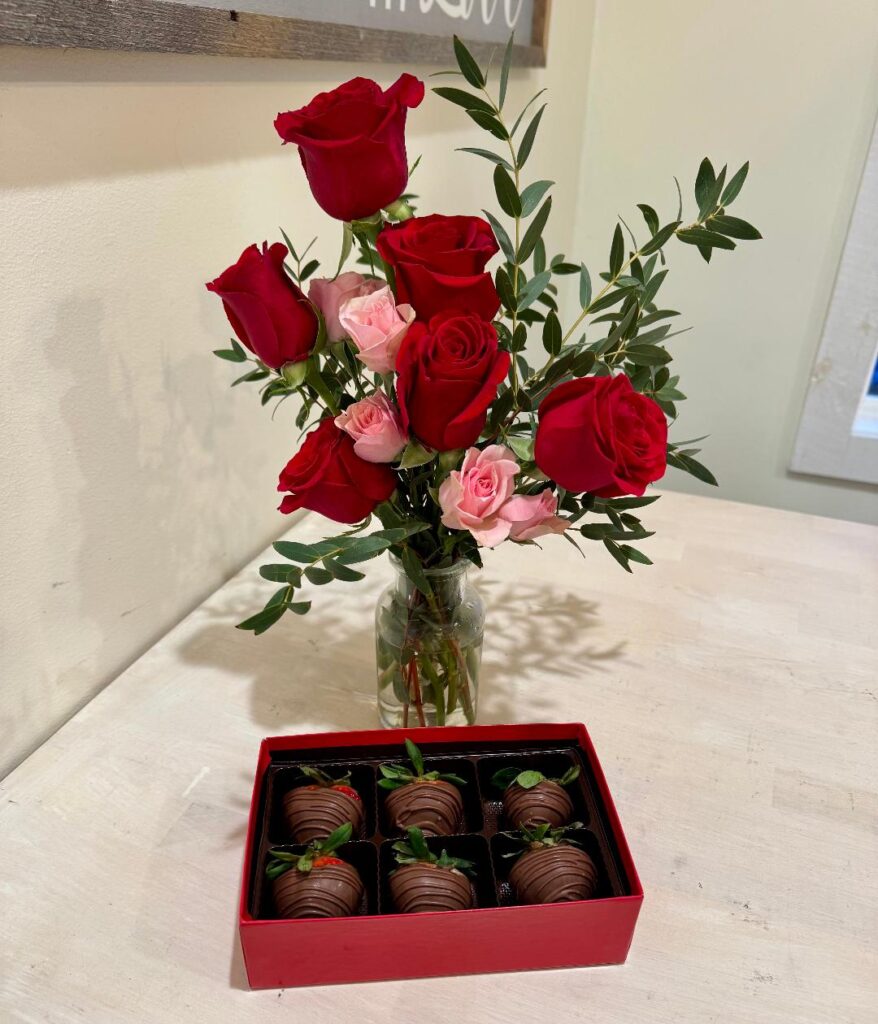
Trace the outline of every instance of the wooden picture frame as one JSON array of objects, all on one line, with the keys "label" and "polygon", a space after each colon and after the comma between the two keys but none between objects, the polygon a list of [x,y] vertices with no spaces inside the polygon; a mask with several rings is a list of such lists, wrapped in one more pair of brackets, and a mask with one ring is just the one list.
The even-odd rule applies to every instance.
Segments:
[{"label": "wooden picture frame", "polygon": [[[449,64],[451,52],[448,38],[439,35],[373,28],[204,7],[161,0],[0,0],[0,44],[222,55],[226,56],[349,61],[354,52],[358,62],[387,62],[417,64]],[[520,66],[546,66],[550,0],[534,0],[531,44],[514,46],[513,64]],[[465,40],[478,60],[483,60],[502,43]]]}]

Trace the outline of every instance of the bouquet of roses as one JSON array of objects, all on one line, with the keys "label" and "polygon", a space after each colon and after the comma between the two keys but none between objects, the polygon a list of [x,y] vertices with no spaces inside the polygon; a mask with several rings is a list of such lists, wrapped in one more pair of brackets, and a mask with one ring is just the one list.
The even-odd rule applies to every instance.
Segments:
[{"label": "bouquet of roses", "polygon": [[[695,215],[684,224],[682,192],[673,218],[664,222],[650,205],[638,204],[646,230],[616,224],[606,269],[594,279],[584,264],[546,251],[543,235],[552,210],[551,180],[526,181],[525,171],[545,108],[532,100],[510,121],[504,108],[513,46],[508,45],[494,85],[463,44],[454,38],[458,84],[433,91],[459,107],[490,136],[493,148],[463,150],[493,165],[493,188],[501,215],[415,215],[405,143],[406,112],[423,101],[424,83],[405,73],[387,90],[358,77],[274,121],[282,141],[296,145],[314,198],[327,214],[343,223],[341,254],[333,277],[314,278],[319,263],[282,233],[286,244],[254,245],[207,287],[221,298],[236,338],[216,355],[231,362],[255,364],[233,383],[258,382],[263,406],[297,395],[304,441],[280,474],[281,512],[309,509],[352,528],[312,545],[281,540],[273,547],[284,561],[261,567],[262,577],[280,585],[263,610],[239,626],[260,634],[287,612],[304,615],[311,605],[296,593],[303,585],[362,579],[356,565],[389,550],[402,580],[378,609],[379,692],[402,710],[395,720],[408,724],[410,708],[420,721],[473,720],[482,634],[477,600],[459,581],[464,566],[481,566],[481,549],[508,543],[535,545],[539,538],[556,533],[578,549],[580,540],[599,541],[624,569],[651,562],[634,544],[652,535],[633,512],[657,499],[644,493],[669,465],[714,484],[692,441],[668,442],[668,425],[684,397],[669,367],[674,310],[660,308],[657,296],[667,274],[665,248],[676,241],[695,246],[707,262],[716,249],[733,250],[737,240],[761,237],[749,223],[726,212],[744,185],[748,164],[729,177],[705,158],[695,179]],[[565,277],[578,285],[578,313],[566,328],[559,317],[559,285]],[[528,343],[539,338],[546,354],[534,367]],[[374,515],[382,528],[364,534]],[[344,269],[354,257],[360,270]]]}]

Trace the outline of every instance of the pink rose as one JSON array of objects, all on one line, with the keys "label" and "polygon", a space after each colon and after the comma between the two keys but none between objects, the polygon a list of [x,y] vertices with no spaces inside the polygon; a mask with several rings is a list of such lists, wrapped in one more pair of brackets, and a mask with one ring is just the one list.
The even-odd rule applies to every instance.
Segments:
[{"label": "pink rose", "polygon": [[347,407],[335,420],[336,426],[345,431],[354,441],[353,449],[356,455],[365,461],[375,463],[388,463],[394,460],[406,445],[407,439],[402,429],[398,412],[383,393],[378,392]]},{"label": "pink rose", "polygon": [[452,471],[439,488],[439,503],[443,511],[442,522],[449,529],[467,529],[481,546],[494,547],[509,536],[512,524],[503,514],[503,507],[512,496],[519,467],[511,450],[502,445],[490,445],[483,450],[469,448],[466,452],[460,470]]},{"label": "pink rose", "polygon": [[385,286],[371,293],[348,299],[341,308],[339,318],[342,328],[351,338],[358,351],[358,358],[374,373],[389,374],[395,369],[396,357],[403,339],[416,314],[410,305],[404,304],[397,306],[389,285]]},{"label": "pink rose", "polygon": [[324,319],[328,342],[333,343],[343,340],[346,333],[339,320],[339,308],[347,301],[357,296],[364,296],[382,287],[382,282],[373,278],[367,278],[356,272],[350,271],[341,274],[334,279],[324,278],[312,279],[309,290],[309,300],[320,309]]},{"label": "pink rose", "polygon": [[532,540],[543,535],[554,533],[562,533],[569,525],[568,521],[556,515],[558,502],[556,497],[548,488],[536,495],[515,495],[508,500],[501,510],[502,517],[511,522],[510,539],[514,541]]}]

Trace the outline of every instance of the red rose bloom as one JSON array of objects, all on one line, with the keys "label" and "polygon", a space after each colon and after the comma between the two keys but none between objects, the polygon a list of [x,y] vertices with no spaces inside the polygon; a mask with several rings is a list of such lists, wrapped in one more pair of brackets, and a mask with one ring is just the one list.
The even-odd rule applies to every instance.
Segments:
[{"label": "red rose bloom", "polygon": [[410,327],[397,356],[397,399],[404,431],[411,431],[424,443],[440,451],[469,447],[476,441],[485,425],[487,410],[510,367],[510,354],[498,348],[497,334],[492,325],[475,316],[452,313],[434,317],[427,326],[417,321]]},{"label": "red rose bloom", "polygon": [[287,362],[298,362],[308,358],[318,335],[318,318],[313,308],[301,291],[288,277],[282,266],[288,251],[284,245],[276,243],[269,247],[264,242],[261,250],[254,244],[245,249],[238,261],[205,287],[219,295],[232,328],[240,341],[270,368],[277,369]]},{"label": "red rose bloom", "polygon": [[642,495],[647,485],[663,476],[666,468],[667,424],[660,407],[650,398],[635,391],[626,375],[576,379],[562,384],[548,394],[539,407],[539,421],[535,445],[535,462],[542,472],[571,492],[590,492],[603,498],[625,495]]},{"label": "red rose bloom", "polygon": [[424,84],[410,74],[404,74],[385,92],[374,81],[357,77],[329,92],[321,93],[302,109],[279,114],[273,124],[284,143],[296,143],[314,198],[326,213],[339,220],[348,221],[369,217],[398,199],[405,189],[408,173],[404,133],[407,109],[420,105],[424,95]]},{"label": "red rose bloom", "polygon": [[485,272],[486,263],[498,252],[498,245],[489,224],[480,217],[433,215],[410,219],[384,228],[375,243],[382,258],[395,272],[398,301],[412,305],[419,320],[426,322],[438,313],[455,310],[473,314],[487,321],[493,320],[499,308],[500,300],[490,274]]},{"label": "red rose bloom", "polygon": [[301,447],[280,474],[278,490],[292,492],[283,498],[279,511],[289,513],[305,507],[338,522],[353,523],[361,521],[392,494],[396,485],[396,475],[387,465],[367,462],[354,453],[353,440],[336,426],[331,418],[325,418],[306,437]]}]

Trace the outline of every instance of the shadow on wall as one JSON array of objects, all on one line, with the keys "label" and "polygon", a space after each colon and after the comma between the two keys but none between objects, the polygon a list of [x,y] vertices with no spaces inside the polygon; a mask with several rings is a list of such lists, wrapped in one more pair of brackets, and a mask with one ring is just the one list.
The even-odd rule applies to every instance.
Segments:
[{"label": "shadow on wall", "polygon": [[[81,179],[114,177],[132,172],[155,171],[278,156],[281,146],[272,124],[278,111],[303,106],[318,92],[334,88],[354,71],[339,63],[190,55],[42,49],[34,47],[2,47],[0,87],[7,95],[1,131],[16,159],[0,163],[0,186],[34,187]],[[423,106],[410,116],[410,148],[416,153],[417,140],[436,135],[459,136],[467,120],[453,104],[429,100],[429,118]],[[356,73],[387,85],[397,78],[403,66],[384,63],[356,67]],[[293,147],[288,147],[291,171],[300,171]],[[511,81],[534,74],[526,69],[513,69]],[[415,71],[424,78],[434,69],[420,66]],[[255,118],[252,111],[264,107],[264,117]]]},{"label": "shadow on wall", "polygon": [[[316,595],[311,612],[302,618],[286,617],[281,623],[258,638],[232,628],[255,610],[252,600],[230,598],[186,644],[181,655],[190,663],[234,673],[250,683],[250,719],[275,735],[299,729],[303,723],[316,728],[351,729],[375,728],[376,722],[373,609],[378,587],[368,587],[368,597],[361,588],[357,599],[349,593],[335,602],[326,591]],[[624,658],[626,641],[603,647],[593,643],[593,632],[600,626],[599,606],[539,581],[514,582],[482,579],[477,582],[487,605],[486,637],[478,718],[482,724],[544,719],[558,705],[552,692],[552,679],[576,679],[608,670]]]}]

